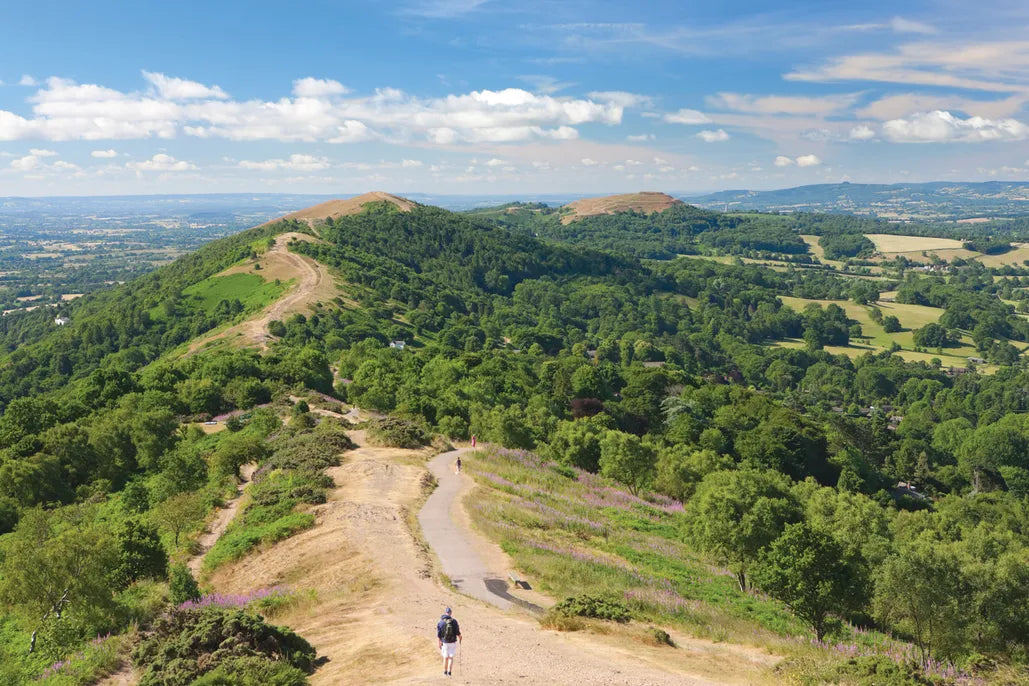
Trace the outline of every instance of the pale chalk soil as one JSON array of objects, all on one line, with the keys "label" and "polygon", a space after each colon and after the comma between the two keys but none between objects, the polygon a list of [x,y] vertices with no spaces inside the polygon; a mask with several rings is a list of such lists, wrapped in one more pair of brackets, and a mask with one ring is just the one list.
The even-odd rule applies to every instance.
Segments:
[{"label": "pale chalk soil", "polygon": [[[678,648],[648,646],[623,636],[555,632],[541,629],[533,615],[519,608],[504,611],[446,588],[436,581],[435,560],[412,532],[416,512],[424,498],[427,452],[362,446],[344,455],[344,464],[328,471],[336,483],[326,504],[312,508],[318,519],[315,527],[214,573],[209,581],[218,591],[239,593],[280,584],[316,593],[316,598],[274,618],[273,623],[288,625],[310,641],[327,661],[311,676],[312,684],[395,683],[408,684],[433,683],[445,678],[436,645],[435,624],[445,606],[452,606],[465,638],[450,682],[473,684],[677,685],[692,684],[763,684],[775,681],[771,669],[780,659],[756,647],[712,643],[672,632]],[[452,510],[456,522],[490,571],[502,575],[510,564],[500,549],[471,531],[457,499]],[[471,484],[467,476],[451,478],[467,480],[458,491],[466,494]],[[549,604],[550,600],[535,594],[531,602]],[[352,432],[357,443],[365,444],[363,432]]]}]

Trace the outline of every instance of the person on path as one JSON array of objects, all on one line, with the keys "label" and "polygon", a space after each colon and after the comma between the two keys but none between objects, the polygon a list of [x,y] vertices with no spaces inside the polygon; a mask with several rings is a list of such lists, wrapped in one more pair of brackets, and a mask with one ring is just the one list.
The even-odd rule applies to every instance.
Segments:
[{"label": "person on path", "polygon": [[462,463],[460,456],[458,456],[456,460],[456,471],[459,475],[461,473]]},{"label": "person on path", "polygon": [[437,625],[437,638],[443,660],[444,674],[448,676],[452,675],[453,660],[457,650],[458,643],[462,641],[459,624],[452,614],[451,608],[447,607]]}]

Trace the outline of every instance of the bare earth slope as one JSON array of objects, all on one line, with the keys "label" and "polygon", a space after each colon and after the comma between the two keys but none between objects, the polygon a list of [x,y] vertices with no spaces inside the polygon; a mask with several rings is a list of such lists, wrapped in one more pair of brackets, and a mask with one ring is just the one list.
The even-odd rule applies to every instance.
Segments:
[{"label": "bare earth slope", "polygon": [[[347,454],[343,465],[328,471],[336,483],[327,503],[313,508],[317,518],[315,527],[215,573],[209,581],[220,592],[241,592],[282,583],[315,592],[316,600],[273,619],[302,633],[328,661],[313,674],[312,684],[371,683],[432,684],[441,678],[434,628],[443,606],[452,606],[463,630],[464,642],[453,682],[473,684],[586,684],[653,685],[769,683],[768,667],[777,659],[754,648],[717,644],[675,635],[681,646],[676,649],[648,646],[617,637],[544,631],[529,613],[519,610],[503,611],[438,585],[433,578],[430,556],[411,532],[411,513],[422,501],[426,474],[424,452],[368,447],[360,431],[353,436],[362,447]],[[444,471],[440,479],[470,480]],[[498,564],[494,556],[483,557],[485,566]],[[449,510],[456,514],[460,508],[456,500]]]},{"label": "bare earth slope", "polygon": [[609,214],[631,210],[644,213],[660,212],[673,206],[685,203],[664,193],[658,192],[637,192],[639,193],[623,194],[592,198],[581,199],[565,205],[564,208],[571,209],[572,213],[562,217],[562,223],[566,224],[586,216]]},{"label": "bare earth slope", "polygon": [[294,212],[279,219],[271,220],[269,224],[279,221],[292,219],[303,220],[311,224],[329,217],[336,217],[360,213],[366,204],[376,202],[389,202],[402,211],[409,211],[415,207],[417,203],[404,198],[380,191],[374,191],[346,199],[335,199]]}]

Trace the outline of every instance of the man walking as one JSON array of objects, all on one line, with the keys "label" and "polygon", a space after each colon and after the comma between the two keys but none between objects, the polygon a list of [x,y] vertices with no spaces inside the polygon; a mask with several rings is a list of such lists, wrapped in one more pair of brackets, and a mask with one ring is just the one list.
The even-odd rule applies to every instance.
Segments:
[{"label": "man walking", "polygon": [[456,653],[458,644],[462,639],[458,621],[452,617],[451,608],[447,607],[445,611],[437,625],[437,636],[440,650],[443,658],[444,674],[451,677],[454,657]]}]

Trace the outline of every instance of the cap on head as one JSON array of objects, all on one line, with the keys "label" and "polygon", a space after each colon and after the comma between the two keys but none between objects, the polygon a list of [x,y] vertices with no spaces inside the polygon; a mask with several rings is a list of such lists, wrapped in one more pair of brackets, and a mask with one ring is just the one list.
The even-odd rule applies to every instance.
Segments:
[{"label": "cap on head", "polygon": [[451,615],[452,613],[452,611],[450,607],[446,607],[445,612],[446,615]]}]

